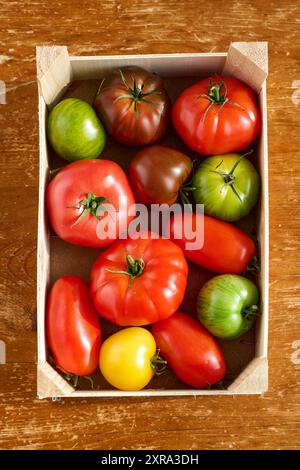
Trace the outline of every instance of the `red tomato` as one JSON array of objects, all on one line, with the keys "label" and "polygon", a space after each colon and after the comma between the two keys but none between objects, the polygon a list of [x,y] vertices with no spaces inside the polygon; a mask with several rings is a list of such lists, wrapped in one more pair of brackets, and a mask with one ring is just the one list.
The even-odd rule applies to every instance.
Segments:
[{"label": "red tomato", "polygon": [[144,236],[148,239],[139,238],[135,240],[129,239],[116,241],[113,245],[99,256],[92,269],[91,276],[91,294],[98,313],[105,318],[119,325],[128,326],[139,326],[149,324],[172,315],[178,308],[183,299],[186,287],[188,269],[186,261],[180,248],[169,240],[160,239],[150,239],[150,233],[142,233],[138,236]]},{"label": "red tomato", "polygon": [[[133,216],[128,213],[128,208],[134,204],[134,198],[125,174],[119,165],[109,160],[80,160],[65,166],[52,180],[47,187],[46,198],[51,225],[59,237],[70,243],[91,247],[104,247],[112,243],[118,236],[118,232],[126,230]],[[101,238],[98,234],[104,234],[107,228],[108,223],[114,228],[107,238]]]},{"label": "red tomato", "polygon": [[56,364],[64,371],[68,373],[82,376],[91,374],[95,372],[98,366],[101,341],[101,329],[98,315],[92,303],[88,286],[79,276],[65,276],[56,281],[51,290],[48,299],[47,308],[46,323],[47,343],[54,357]]},{"label": "red tomato", "polygon": [[[252,239],[243,232],[234,226],[226,222],[204,215],[192,213],[185,213],[181,218],[181,214],[175,214],[166,230],[166,235],[170,230],[170,237],[172,241],[181,247],[187,259],[205,268],[218,273],[240,274],[246,269],[249,262],[255,254],[255,245]],[[204,222],[204,236],[202,248],[197,249],[187,248],[187,243],[191,244],[197,239],[195,234],[192,239],[186,239],[184,231],[184,224],[191,225],[193,232],[196,232],[196,227],[201,227]],[[182,239],[175,238],[176,234],[182,234]]]},{"label": "red tomato", "polygon": [[196,388],[203,388],[214,384],[223,379],[226,373],[226,364],[223,354],[215,340],[209,332],[200,325],[197,321],[185,314],[177,312],[169,318],[152,325],[151,330],[161,355],[166,360],[170,368],[180,380]]},{"label": "red tomato", "polygon": [[147,145],[155,142],[161,138],[165,132],[168,124],[169,114],[169,99],[160,77],[136,66],[129,66],[115,71],[109,76],[104,79],[94,103],[96,111],[108,132],[115,140],[123,144],[132,146]]},{"label": "red tomato", "polygon": [[220,76],[215,75],[201,80],[183,91],[174,104],[172,111],[172,119],[176,130],[185,143],[193,150],[202,154],[223,154],[243,150],[257,137],[261,127],[261,118],[256,95],[252,89],[244,83],[232,77]]}]

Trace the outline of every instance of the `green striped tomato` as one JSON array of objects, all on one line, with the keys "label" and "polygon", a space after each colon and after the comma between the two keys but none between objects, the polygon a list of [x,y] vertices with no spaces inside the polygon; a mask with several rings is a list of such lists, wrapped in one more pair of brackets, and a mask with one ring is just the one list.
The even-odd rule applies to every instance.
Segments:
[{"label": "green striped tomato", "polygon": [[193,192],[195,202],[203,204],[205,213],[216,218],[230,222],[236,221],[247,215],[257,203],[259,193],[260,179],[258,174],[252,163],[243,155],[235,154],[216,155],[206,158],[200,165],[194,175],[192,185],[195,189]]},{"label": "green striped tomato", "polygon": [[209,280],[201,289],[198,297],[197,308],[198,317],[203,326],[211,333],[215,336],[224,339],[236,339],[250,329],[254,323],[258,313],[258,300],[259,296],[257,287],[248,279],[239,275],[223,274],[215,277]]},{"label": "green striped tomato", "polygon": [[97,116],[93,108],[86,102],[79,99],[69,98],[58,103],[50,112],[47,123],[47,135],[48,139],[56,153],[63,158],[69,161],[73,161],[81,159],[88,159],[97,158],[101,153],[105,145],[106,137],[104,128]]}]

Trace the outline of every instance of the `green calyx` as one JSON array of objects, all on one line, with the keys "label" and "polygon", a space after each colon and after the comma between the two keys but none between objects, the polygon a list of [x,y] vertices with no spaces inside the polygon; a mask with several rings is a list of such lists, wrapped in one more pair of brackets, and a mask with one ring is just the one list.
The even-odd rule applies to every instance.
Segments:
[{"label": "green calyx", "polygon": [[77,225],[83,218],[89,214],[91,214],[99,221],[101,220],[100,216],[99,216],[97,211],[102,210],[110,214],[111,215],[109,210],[103,205],[103,202],[107,202],[110,203],[110,202],[106,197],[100,196],[95,196],[94,193],[90,192],[91,193],[88,193],[87,197],[79,202],[79,206],[72,206],[72,208],[74,208],[78,209],[82,208],[84,209],[80,216],[78,218],[72,225],[73,226]]},{"label": "green calyx", "polygon": [[242,312],[242,316],[247,319],[245,320],[251,321],[254,319],[252,318],[259,316],[259,314],[258,310],[259,310],[257,305],[251,305],[251,306],[244,308]]},{"label": "green calyx", "polygon": [[93,377],[89,376],[81,376],[73,374],[67,373],[63,373],[64,378],[76,389],[78,386],[79,379],[84,379],[88,381],[91,385],[91,389],[95,389]]},{"label": "green calyx", "polygon": [[124,274],[129,276],[130,278],[130,287],[132,284],[133,280],[141,275],[145,266],[145,264],[142,258],[138,259],[134,259],[131,255],[127,254],[126,257],[126,270],[111,270],[107,268],[106,270],[112,273],[119,274]]},{"label": "green calyx", "polygon": [[164,373],[167,367],[167,361],[165,360],[159,355],[160,351],[161,350],[157,349],[156,353],[151,359],[151,367],[156,375],[158,376]]},{"label": "green calyx", "polygon": [[216,166],[215,170],[211,170],[211,172],[216,173],[223,177],[224,181],[224,183],[230,185],[232,190],[239,200],[241,203],[242,201],[236,189],[234,186],[234,183],[236,176],[234,173],[237,167],[244,158],[249,155],[254,151],[250,149],[250,151],[240,156],[240,157],[235,163],[229,172],[226,172],[222,170],[218,169],[223,162],[223,160]]},{"label": "green calyx", "polygon": [[131,255],[127,255],[126,258],[127,269],[126,273],[133,279],[141,275],[145,265],[143,259],[134,259]]},{"label": "green calyx", "polygon": [[259,260],[257,256],[254,256],[249,262],[247,268],[246,267],[246,272],[251,272],[254,274],[259,274],[261,270]]},{"label": "green calyx", "polygon": [[213,83],[210,79],[210,83],[208,87],[208,92],[206,96],[207,96],[210,101],[214,102],[214,104],[221,104],[228,101],[227,94],[227,89],[225,84],[224,81],[220,80],[219,82]]},{"label": "green calyx", "polygon": [[197,97],[199,98],[205,98],[210,101],[210,103],[203,115],[201,120],[204,121],[208,112],[212,107],[216,105],[220,106],[217,112],[220,112],[224,105],[228,104],[236,106],[242,108],[239,104],[228,99],[227,94],[227,88],[226,83],[222,80],[217,81],[213,83],[212,80],[210,80],[207,93],[202,94]]},{"label": "green calyx", "polygon": [[128,92],[124,94],[117,97],[114,101],[114,103],[120,100],[125,99],[131,99],[134,103],[134,110],[137,114],[139,112],[138,107],[138,102],[143,102],[154,105],[160,105],[160,103],[153,101],[147,98],[155,95],[159,95],[162,93],[159,91],[154,91],[146,93],[143,92],[144,84],[137,84],[135,76],[133,79],[133,87],[130,87],[121,69],[120,71],[121,79],[126,88]]}]

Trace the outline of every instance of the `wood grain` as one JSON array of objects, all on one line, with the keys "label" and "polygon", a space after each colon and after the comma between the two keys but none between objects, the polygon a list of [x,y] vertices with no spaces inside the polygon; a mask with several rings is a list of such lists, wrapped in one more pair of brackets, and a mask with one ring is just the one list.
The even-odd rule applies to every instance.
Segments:
[{"label": "wood grain", "polygon": [[[96,2],[62,0],[56,4],[39,0],[14,2],[0,1],[0,80],[5,81],[7,92],[5,105],[0,104],[0,195],[2,204],[0,249],[0,340],[6,341],[7,363],[0,366],[0,447],[44,449],[57,448],[135,449],[262,448],[298,448],[300,435],[300,364],[293,343],[300,338],[300,273],[299,172],[300,168],[299,129],[300,93],[292,87],[293,82],[300,79],[300,2],[289,1],[241,0],[237,3],[221,0],[210,5],[205,0],[127,0]],[[36,400],[36,336],[35,329],[36,293],[36,239],[38,168],[38,134],[35,44],[66,44],[71,54],[82,55],[136,53],[225,51],[231,41],[267,40],[269,44],[268,110],[269,117],[270,227],[270,325],[269,344],[270,378],[269,390],[264,396],[172,398],[141,399],[63,400],[58,403]]]}]

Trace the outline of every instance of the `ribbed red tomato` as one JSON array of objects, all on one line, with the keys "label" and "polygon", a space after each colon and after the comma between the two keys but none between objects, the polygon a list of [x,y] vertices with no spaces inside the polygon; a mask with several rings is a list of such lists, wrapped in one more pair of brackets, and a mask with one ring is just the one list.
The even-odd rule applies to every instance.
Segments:
[{"label": "ribbed red tomato", "polygon": [[170,108],[168,96],[164,88],[162,79],[156,74],[151,73],[141,67],[133,66],[129,66],[114,71],[104,79],[102,83],[94,104],[96,111],[108,132],[115,140],[123,144],[132,146],[147,145],[158,141],[166,131],[169,119],[169,112]]},{"label": "ribbed red tomato", "polygon": [[180,380],[196,388],[204,388],[214,384],[223,379],[226,373],[226,365],[224,357],[221,350],[212,335],[194,319],[183,313],[177,312],[169,318],[152,325],[151,330],[154,337],[161,356],[166,360],[170,368]]},{"label": "ribbed red tomato", "polygon": [[176,130],[185,143],[193,150],[201,154],[223,154],[242,150],[249,146],[258,135],[261,128],[261,117],[256,94],[248,85],[232,77],[215,75],[201,80],[184,90],[177,99],[172,110],[172,119]]},{"label": "ribbed red tomato", "polygon": [[[109,160],[80,160],[65,166],[52,180],[49,184],[46,191],[46,201],[51,224],[54,230],[60,238],[70,243],[91,247],[104,247],[109,245],[118,237],[118,233],[126,230],[133,216],[128,210],[134,206],[134,197],[125,174],[119,165]],[[112,228],[111,232],[106,231],[108,226]]]},{"label": "ribbed red tomato", "polygon": [[151,239],[150,233],[141,233],[138,239],[127,239],[119,240],[99,256],[92,269],[91,276],[91,294],[98,313],[105,318],[119,325],[128,326],[139,326],[149,324],[170,316],[177,310],[183,299],[187,282],[188,266],[181,249],[169,240],[161,239]]},{"label": "ribbed red tomato", "polygon": [[79,276],[66,276],[57,280],[50,291],[47,304],[46,326],[47,342],[57,365],[65,372],[81,376],[89,375],[95,372],[98,366],[99,357],[101,342],[101,332],[100,321],[91,299],[88,285]]},{"label": "ribbed red tomato", "polygon": [[[249,262],[254,256],[256,251],[255,245],[253,241],[249,236],[233,225],[206,215],[191,213],[177,214],[172,217],[169,225],[166,229],[166,233],[170,232],[170,237],[172,241],[181,247],[187,259],[205,268],[218,273],[240,274],[246,269]],[[196,233],[197,227],[204,227],[203,240],[203,246],[200,248],[193,249],[193,244],[196,239]],[[185,235],[185,226],[190,227],[195,235],[189,240]],[[176,238],[181,233],[182,237]],[[190,244],[190,249],[187,245]]]}]

